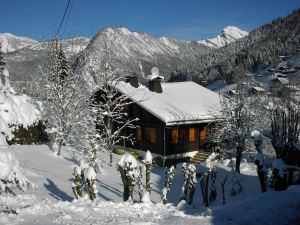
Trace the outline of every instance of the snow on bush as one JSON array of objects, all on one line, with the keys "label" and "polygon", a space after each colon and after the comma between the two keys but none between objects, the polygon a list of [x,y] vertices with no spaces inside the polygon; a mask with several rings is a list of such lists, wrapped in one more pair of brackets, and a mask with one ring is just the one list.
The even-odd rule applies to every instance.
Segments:
[{"label": "snow on bush", "polygon": [[174,180],[175,170],[174,166],[171,166],[171,167],[167,169],[167,167],[165,173],[165,178],[164,187],[162,191],[162,196],[163,204],[167,204],[168,202],[168,196],[170,192],[170,188],[173,181]]},{"label": "snow on bush", "polygon": [[256,146],[257,151],[257,155],[255,157],[254,162],[256,162],[259,166],[263,166],[264,165],[264,161],[265,161],[263,152],[262,148],[262,144],[263,138],[260,132],[256,130],[255,130],[251,132],[251,137],[253,138],[255,146]]},{"label": "snow on bush", "polygon": [[23,191],[25,191],[27,187],[31,187],[34,188],[35,186],[34,184],[29,181],[29,180],[24,174],[22,170],[19,166],[19,163],[14,154],[6,148],[5,147],[1,147],[0,152],[0,185],[1,191],[5,191],[6,188],[12,188],[17,187],[21,189]]},{"label": "snow on bush", "polygon": [[95,200],[98,192],[96,182],[96,173],[93,167],[89,166],[83,159],[81,159],[78,165],[75,165],[73,175],[72,189],[74,194],[77,199],[83,197],[83,191],[87,191],[91,200]]},{"label": "snow on bush", "polygon": [[9,73],[7,69],[2,70],[4,71],[0,71],[0,79],[1,77],[0,84],[0,132],[4,133],[7,137],[9,139],[13,138],[12,131],[16,128],[11,125],[23,125],[25,128],[37,122],[40,117],[40,113],[37,109],[32,103],[31,98],[24,94],[22,95],[16,95],[14,90],[10,84],[9,79]]},{"label": "snow on bush", "polygon": [[126,201],[132,202],[134,200],[132,199],[133,191],[134,187],[139,176],[138,169],[138,162],[132,155],[126,154],[121,157],[117,164],[117,170],[120,172],[124,190],[123,195],[123,200]]},{"label": "snow on bush", "polygon": [[143,197],[142,202],[151,202],[151,197],[150,199],[152,187],[151,186],[151,176],[152,158],[153,158],[151,153],[148,149],[145,155],[145,159],[144,157],[143,163],[145,164],[146,170],[146,192],[145,192]]},{"label": "snow on bush", "polygon": [[125,169],[125,168],[134,169],[138,167],[138,165],[137,161],[133,156],[129,154],[124,154],[126,155],[123,155],[119,161],[118,160],[117,166],[121,167]]},{"label": "snow on bush", "polygon": [[151,153],[148,149],[145,155],[144,163],[147,164],[152,164],[152,160],[153,158]]},{"label": "snow on bush", "polygon": [[[182,172],[184,177],[184,181],[181,192],[181,200],[185,200],[188,201],[188,205],[192,203],[196,185],[197,184],[196,173],[196,167],[194,166],[196,165],[183,163],[182,166]],[[189,196],[189,200],[188,198]]]},{"label": "snow on bush", "polygon": [[251,133],[251,137],[253,138],[255,142],[262,142],[262,136],[260,132],[256,130],[253,130]]}]

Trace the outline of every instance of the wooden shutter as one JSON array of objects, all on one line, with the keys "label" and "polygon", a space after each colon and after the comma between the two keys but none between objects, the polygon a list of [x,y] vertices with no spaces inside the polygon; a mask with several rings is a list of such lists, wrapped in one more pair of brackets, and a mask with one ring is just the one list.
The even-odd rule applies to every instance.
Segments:
[{"label": "wooden shutter", "polygon": [[141,141],[142,139],[142,131],[141,127],[137,127],[136,134],[137,136],[136,137],[138,141]]},{"label": "wooden shutter", "polygon": [[189,142],[191,142],[195,141],[195,128],[189,128]]},{"label": "wooden shutter", "polygon": [[177,128],[173,128],[172,131],[172,143],[177,144],[178,142],[178,129]]},{"label": "wooden shutter", "polygon": [[157,141],[157,135],[156,128],[150,128],[150,143],[154,143],[154,145]]}]

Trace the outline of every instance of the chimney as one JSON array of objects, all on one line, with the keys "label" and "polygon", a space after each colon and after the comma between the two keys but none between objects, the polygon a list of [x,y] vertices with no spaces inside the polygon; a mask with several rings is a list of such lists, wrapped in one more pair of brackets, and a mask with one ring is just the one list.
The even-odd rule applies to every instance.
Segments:
[{"label": "chimney", "polygon": [[161,77],[158,77],[154,78],[150,80],[149,79],[148,89],[153,92],[160,93],[162,93],[163,92],[161,84],[162,79]]},{"label": "chimney", "polygon": [[137,88],[139,87],[138,76],[137,74],[132,74],[128,76],[125,78],[126,83],[128,83],[132,86],[136,88]]}]

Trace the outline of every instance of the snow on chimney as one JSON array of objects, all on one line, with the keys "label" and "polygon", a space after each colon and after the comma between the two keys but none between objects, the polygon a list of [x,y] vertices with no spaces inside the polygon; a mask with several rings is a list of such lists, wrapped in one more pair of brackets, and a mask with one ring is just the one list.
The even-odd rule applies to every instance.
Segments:
[{"label": "snow on chimney", "polygon": [[151,75],[148,75],[147,78],[149,81],[148,85],[148,89],[153,92],[160,93],[164,92],[163,91],[161,84],[161,83],[164,79],[164,77],[160,76],[159,75],[159,71],[157,67],[153,67],[151,70]]}]

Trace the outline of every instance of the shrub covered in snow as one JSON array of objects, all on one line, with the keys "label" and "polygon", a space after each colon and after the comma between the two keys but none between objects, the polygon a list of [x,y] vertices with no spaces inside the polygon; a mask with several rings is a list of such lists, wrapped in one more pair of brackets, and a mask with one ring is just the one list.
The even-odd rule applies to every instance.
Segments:
[{"label": "shrub covered in snow", "polygon": [[123,193],[123,200],[132,202],[133,198],[132,198],[134,186],[135,186],[137,179],[139,175],[138,170],[138,163],[136,159],[132,156],[128,154],[124,154],[121,158],[117,164],[117,170],[120,172],[124,190]]},{"label": "shrub covered in snow", "polygon": [[168,202],[168,196],[170,192],[170,188],[172,183],[174,179],[175,169],[174,171],[174,166],[169,167],[171,168],[166,168],[165,174],[165,178],[164,187],[162,191],[162,196],[163,204],[167,204]]},{"label": "shrub covered in snow", "polygon": [[91,200],[95,200],[98,192],[96,184],[96,173],[93,167],[89,166],[84,160],[80,160],[79,164],[75,165],[73,175],[72,189],[74,194],[77,199],[83,197],[83,193],[85,189],[88,193]]},{"label": "shrub covered in snow", "polygon": [[151,187],[151,181],[150,174],[151,176],[152,159],[152,155],[150,151],[148,149],[145,155],[145,159],[143,161],[145,165],[146,169],[146,191],[145,195],[144,200],[143,202],[148,201],[150,201]]},{"label": "shrub covered in snow", "polygon": [[262,146],[263,139],[261,134],[259,131],[255,130],[251,132],[251,137],[253,138],[255,147],[256,147],[257,153],[255,158],[254,161],[257,166],[257,172],[258,176],[261,186],[262,192],[266,192],[267,190],[267,183],[268,185],[267,178],[267,169],[263,151]]},{"label": "shrub covered in snow", "polygon": [[5,147],[1,147],[0,152],[0,188],[2,192],[8,189],[11,189],[16,187],[23,191],[25,191],[27,187],[34,187],[36,186],[32,183],[30,181],[24,174],[22,170],[19,166],[19,163],[15,156],[9,149]]},{"label": "shrub covered in snow", "polygon": [[16,95],[15,91],[10,83],[9,76],[9,71],[5,67],[5,63],[1,56],[0,65],[1,63],[0,72],[0,132],[4,134],[8,140],[13,139],[13,132],[17,126],[21,125],[25,128],[33,124],[39,120],[40,113],[37,109],[32,103],[31,98],[24,94],[22,95]]},{"label": "shrub covered in snow", "polygon": [[196,165],[183,163],[182,167],[182,171],[184,178],[184,182],[182,188],[181,196],[181,200],[188,200],[189,205],[190,204],[192,203],[196,185],[197,184],[196,173],[196,167],[194,166]]}]

